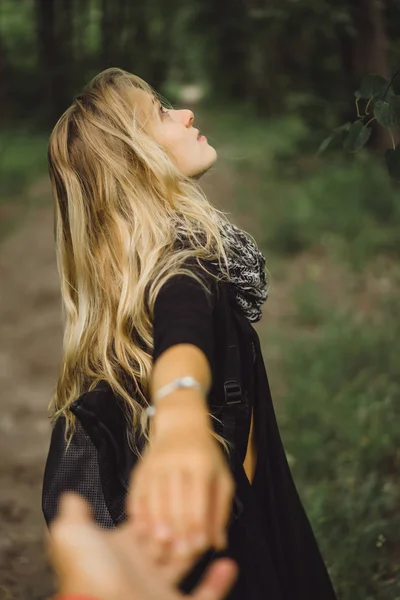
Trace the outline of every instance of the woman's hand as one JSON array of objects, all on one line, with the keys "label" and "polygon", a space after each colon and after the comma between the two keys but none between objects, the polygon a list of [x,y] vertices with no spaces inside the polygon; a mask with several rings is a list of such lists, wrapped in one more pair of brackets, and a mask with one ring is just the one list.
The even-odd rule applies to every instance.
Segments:
[{"label": "woman's hand", "polygon": [[201,554],[211,546],[219,550],[225,548],[227,544],[225,529],[228,523],[234,491],[234,481],[220,445],[212,435],[209,417],[203,405],[190,392],[186,391],[185,395],[159,403],[150,444],[142,459],[134,469],[127,506],[138,534],[153,540],[153,554],[160,560],[167,560],[176,554],[187,555]]}]

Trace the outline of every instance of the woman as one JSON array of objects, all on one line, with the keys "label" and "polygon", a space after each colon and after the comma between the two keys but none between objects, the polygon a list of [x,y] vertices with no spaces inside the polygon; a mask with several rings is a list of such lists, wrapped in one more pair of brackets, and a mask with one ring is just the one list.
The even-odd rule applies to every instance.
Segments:
[{"label": "woman", "polygon": [[[261,319],[261,308],[268,295],[264,258],[251,237],[230,223],[226,216],[209,203],[195,181],[216,162],[217,153],[195,127],[192,111],[166,109],[152,89],[139,78],[118,69],[109,69],[97,76],[55,125],[49,144],[49,165],[55,203],[55,236],[65,319],[64,352],[58,385],[50,408],[54,426],[43,486],[43,509],[48,524],[55,516],[58,497],[67,489],[79,492],[92,502],[97,522],[111,528],[127,517],[123,509],[129,471],[135,466],[127,508],[143,540],[150,540],[152,560],[167,563],[182,555],[197,563],[185,580],[177,581],[184,591],[192,591],[214,554],[231,556],[239,565],[239,578],[228,598],[239,600],[334,600],[335,594],[312,531],[295,488],[277,428],[258,337],[251,323]],[[223,410],[224,365],[232,363],[226,347],[234,329],[239,341],[241,384],[233,429],[226,428],[228,418]]]}]

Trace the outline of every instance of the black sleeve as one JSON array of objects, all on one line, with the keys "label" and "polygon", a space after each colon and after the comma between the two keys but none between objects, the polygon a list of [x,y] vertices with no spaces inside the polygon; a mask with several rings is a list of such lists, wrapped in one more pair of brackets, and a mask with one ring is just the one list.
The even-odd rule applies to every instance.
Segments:
[{"label": "black sleeve", "polygon": [[202,273],[199,276],[205,281],[208,288],[212,292],[211,295],[206,292],[201,284],[188,275],[177,275],[172,277],[163,285],[156,298],[154,309],[153,330],[154,345],[153,356],[153,363],[167,348],[180,343],[190,343],[201,349],[207,358],[212,369],[214,362],[214,336],[213,311],[215,304],[215,279]]},{"label": "black sleeve", "polygon": [[53,428],[48,456],[45,469],[42,493],[42,509],[48,526],[58,513],[58,504],[61,494],[66,491],[72,491],[78,493],[88,500],[91,504],[96,522],[104,528],[113,528],[115,525],[106,504],[103,494],[97,452],[96,448],[77,420],[76,429],[67,451],[64,436],[65,423],[63,418],[59,418]]}]

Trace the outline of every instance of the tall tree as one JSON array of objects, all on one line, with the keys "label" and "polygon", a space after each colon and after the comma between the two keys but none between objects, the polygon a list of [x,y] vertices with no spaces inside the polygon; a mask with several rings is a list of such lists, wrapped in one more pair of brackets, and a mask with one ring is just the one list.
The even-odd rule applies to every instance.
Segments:
[{"label": "tall tree", "polygon": [[229,7],[223,2],[198,0],[196,18],[192,25],[195,32],[205,37],[207,41],[204,60],[206,69],[209,74],[215,95],[228,99],[236,100],[245,98],[248,93],[248,75],[249,22],[245,0],[230,0]]},{"label": "tall tree", "polygon": [[[356,35],[353,46],[354,58],[353,57],[355,71],[360,78],[364,75],[370,73],[376,73],[388,79],[390,72],[388,46],[389,41],[387,36],[384,11],[385,7],[384,0],[353,0],[352,7]],[[380,127],[376,127],[373,145],[379,150],[387,148],[391,145],[391,138],[388,131]]]},{"label": "tall tree", "polygon": [[58,118],[66,103],[67,99],[64,71],[65,66],[62,55],[64,39],[58,39],[56,25],[56,21],[58,4],[57,0],[35,0],[36,27],[38,50],[38,78],[43,94],[43,106],[46,111],[45,120],[51,123]]}]

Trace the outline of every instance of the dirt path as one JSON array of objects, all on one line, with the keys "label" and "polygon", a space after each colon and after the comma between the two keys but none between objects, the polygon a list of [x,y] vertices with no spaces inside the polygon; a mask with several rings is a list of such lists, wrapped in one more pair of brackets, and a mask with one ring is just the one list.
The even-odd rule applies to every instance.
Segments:
[{"label": "dirt path", "polygon": [[5,600],[29,600],[46,598],[52,589],[51,578],[44,558],[43,543],[44,522],[41,512],[40,499],[41,483],[49,436],[49,426],[46,416],[46,408],[57,373],[61,344],[60,298],[53,246],[52,212],[48,204],[28,214],[26,220],[0,247],[0,277],[1,283],[0,306],[0,454],[1,458],[0,471],[0,597]]}]

